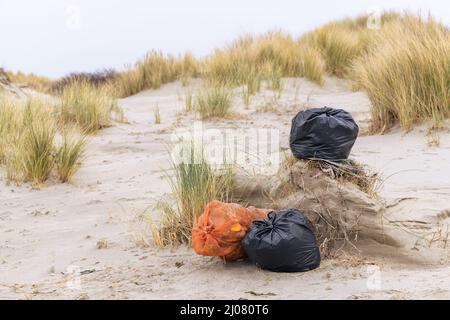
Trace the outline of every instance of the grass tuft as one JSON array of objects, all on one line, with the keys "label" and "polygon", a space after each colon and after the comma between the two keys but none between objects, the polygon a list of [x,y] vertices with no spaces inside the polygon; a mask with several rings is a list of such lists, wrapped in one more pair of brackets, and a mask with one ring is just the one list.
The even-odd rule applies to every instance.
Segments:
[{"label": "grass tuft", "polygon": [[34,188],[40,188],[44,182],[51,177],[53,170],[57,173],[62,182],[68,182],[76,172],[79,167],[79,163],[85,148],[86,138],[84,133],[80,133],[80,129],[77,125],[61,123],[57,106],[51,105],[46,101],[30,97],[27,101],[0,99],[0,165],[5,167],[7,181],[19,184],[23,182],[31,182]]},{"label": "grass tuft", "polygon": [[56,126],[54,121],[51,116],[45,114],[41,111],[31,110],[36,107],[42,107],[29,100],[25,109],[25,124],[24,128],[25,130],[22,141],[23,145],[23,167],[25,175],[33,184],[34,186],[39,188],[42,182],[44,182],[49,176],[54,164],[54,141],[56,133]]},{"label": "grass tuft", "polygon": [[85,72],[71,73],[53,82],[51,86],[49,92],[56,94],[60,94],[66,87],[76,83],[84,82],[89,84],[94,87],[98,88],[99,87],[111,85],[118,79],[119,73],[112,69],[105,69],[94,72]]},{"label": "grass tuft", "polygon": [[429,119],[436,126],[445,118],[450,116],[450,31],[431,19],[425,21],[413,16],[406,16],[399,20],[395,20],[385,26],[377,36],[377,45],[354,63],[352,77],[357,86],[366,91],[372,103],[372,130],[381,133],[398,122],[403,129],[410,129],[414,123]]},{"label": "grass tuft", "polygon": [[161,117],[159,109],[159,108],[158,104],[154,109],[154,123],[156,124],[160,124],[161,122]]},{"label": "grass tuft", "polygon": [[62,139],[61,144],[58,149],[56,157],[56,162],[59,179],[63,182],[69,182],[80,167],[80,162],[85,152],[86,142],[86,135],[80,133],[76,127],[72,127],[64,130],[62,134]]},{"label": "grass tuft", "polygon": [[48,178],[54,164],[54,154],[55,152],[54,143],[56,132],[56,123],[52,114],[53,109],[40,100],[36,99],[29,99],[25,102],[17,101],[7,101],[3,100],[0,104],[0,130],[2,137],[0,144],[0,164],[6,165],[6,171],[7,179],[19,183],[24,180],[31,181],[34,187],[39,188],[44,181]]},{"label": "grass tuft", "polygon": [[191,112],[194,111],[194,95],[189,91],[185,94],[185,98],[184,100],[185,104],[184,104],[186,113],[187,112]]},{"label": "grass tuft", "polygon": [[199,70],[199,63],[195,57],[189,52],[187,52],[183,57],[180,62],[181,67],[180,74],[180,79],[183,86],[187,86],[189,83],[190,78],[198,76]]},{"label": "grass tuft", "polygon": [[15,73],[8,71],[6,73],[9,79],[9,81],[19,85],[20,86],[24,86],[29,87],[37,91],[45,93],[49,91],[52,85],[52,80],[44,76],[40,76],[32,73],[27,74],[19,71]]},{"label": "grass tuft", "polygon": [[215,86],[203,89],[197,94],[195,104],[196,111],[200,112],[201,119],[205,119],[219,117],[225,117],[229,115],[231,107],[232,93],[230,90],[225,87],[219,87]]},{"label": "grass tuft", "polygon": [[162,212],[161,220],[158,226],[152,224],[153,236],[155,243],[161,246],[172,246],[182,244],[190,243],[192,229],[199,216],[202,214],[207,203],[213,200],[221,200],[225,201],[230,200],[233,182],[234,171],[230,165],[227,165],[219,171],[213,169],[208,163],[205,157],[203,146],[197,142],[191,141],[187,141],[181,144],[181,153],[184,153],[183,161],[175,161],[172,163],[173,175],[169,177],[170,183],[175,201],[175,205],[171,205],[167,202],[160,203],[160,208]]},{"label": "grass tuft", "polygon": [[82,82],[75,82],[65,87],[60,96],[61,102],[57,107],[60,120],[63,124],[69,124],[74,123],[80,126],[82,130],[88,133],[94,133],[101,129],[110,125],[112,106],[112,100],[110,97],[110,88],[105,86],[96,87],[84,81]]},{"label": "grass tuft", "polygon": [[158,89],[163,84],[176,80],[181,75],[181,71],[183,68],[186,77],[189,71],[191,73],[192,63],[189,58],[184,58],[183,63],[181,63],[172,56],[168,55],[164,55],[160,52],[152,51],[139,61],[131,68],[127,71],[121,74],[117,83],[119,96],[124,97],[132,95],[146,89]]}]

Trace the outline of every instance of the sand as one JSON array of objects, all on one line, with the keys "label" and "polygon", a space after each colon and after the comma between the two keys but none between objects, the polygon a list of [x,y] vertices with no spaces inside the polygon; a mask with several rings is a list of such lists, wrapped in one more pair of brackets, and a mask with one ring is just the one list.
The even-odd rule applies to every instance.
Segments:
[{"label": "sand", "polygon": [[[407,133],[397,129],[383,135],[360,135],[350,157],[381,173],[385,180],[379,191],[387,206],[386,216],[395,224],[413,231],[419,240],[411,246],[408,242],[400,248],[391,247],[368,240],[359,242],[360,255],[342,254],[334,259],[324,260],[320,268],[307,273],[291,274],[261,271],[246,262],[224,264],[220,259],[198,256],[188,247],[161,250],[152,245],[148,225],[145,218],[159,199],[171,195],[167,179],[171,133],[177,128],[189,127],[196,118],[183,112],[184,93],[201,85],[200,80],[191,81],[190,89],[184,88],[177,82],[165,85],[157,90],[149,90],[119,101],[130,123],[117,123],[90,138],[88,152],[83,165],[71,184],[58,184],[53,178],[39,190],[32,190],[30,185],[7,185],[3,178],[0,183],[0,299],[231,299],[409,299],[450,299],[450,251],[446,246],[450,212],[450,134],[447,129],[440,132],[440,147],[430,145],[426,125],[422,125]],[[351,112],[364,132],[370,123],[370,103],[364,93],[350,91],[344,81],[329,77],[324,87],[320,88],[303,79],[285,79],[285,89],[280,99],[271,107],[272,93],[266,89],[253,98],[247,110],[239,97],[234,100],[235,116],[226,120],[204,122],[206,128],[248,128],[259,127],[280,129],[281,147],[286,148],[291,119],[301,108],[326,105],[341,107]],[[153,110],[158,105],[162,124],[154,125]]]}]

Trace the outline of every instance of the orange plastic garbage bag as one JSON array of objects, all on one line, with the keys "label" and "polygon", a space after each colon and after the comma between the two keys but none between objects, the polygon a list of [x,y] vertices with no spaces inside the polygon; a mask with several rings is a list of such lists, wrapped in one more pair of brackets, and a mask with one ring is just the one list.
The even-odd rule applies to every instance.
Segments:
[{"label": "orange plastic garbage bag", "polygon": [[245,252],[241,247],[240,242],[245,235],[247,230],[251,225],[254,220],[263,219],[273,210],[250,207],[246,208],[234,203],[226,203],[214,200],[208,203],[203,213],[198,219],[197,224],[193,227],[192,234],[192,246],[196,253],[200,255],[221,257],[228,261],[236,260],[246,256]]}]

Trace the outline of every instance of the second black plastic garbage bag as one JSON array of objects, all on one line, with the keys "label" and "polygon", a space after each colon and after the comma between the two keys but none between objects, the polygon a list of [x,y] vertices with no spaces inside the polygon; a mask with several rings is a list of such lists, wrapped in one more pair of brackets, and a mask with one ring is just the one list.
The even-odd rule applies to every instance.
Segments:
[{"label": "second black plastic garbage bag", "polygon": [[347,159],[358,135],[359,128],[351,115],[344,110],[327,107],[321,108],[314,108],[299,112],[293,119],[290,135],[290,147],[294,156],[298,158],[307,159],[321,159],[338,162]]},{"label": "second black plastic garbage bag", "polygon": [[263,220],[254,221],[241,243],[248,256],[250,261],[263,269],[279,272],[299,272],[308,271],[317,268],[321,262],[320,253],[311,224],[301,212],[295,209],[286,209],[276,212],[272,212]]}]

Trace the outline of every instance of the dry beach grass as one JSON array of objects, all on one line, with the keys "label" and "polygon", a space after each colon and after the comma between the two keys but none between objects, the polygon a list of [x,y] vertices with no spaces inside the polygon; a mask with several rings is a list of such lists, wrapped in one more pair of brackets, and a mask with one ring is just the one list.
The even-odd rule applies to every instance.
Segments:
[{"label": "dry beach grass", "polygon": [[[297,38],[279,31],[270,32],[259,36],[242,36],[223,49],[218,49],[206,58],[198,59],[189,53],[176,57],[153,50],[134,65],[120,73],[108,70],[90,74],[86,73],[74,74],[56,81],[53,86],[60,89],[73,82],[87,82],[97,87],[101,84],[112,84],[114,94],[123,98],[147,89],[158,88],[163,84],[179,79],[185,86],[191,77],[201,77],[207,79],[213,87],[222,86],[233,87],[242,86],[243,98],[247,106],[252,95],[259,91],[263,80],[275,91],[282,91],[282,77],[304,77],[320,85],[324,83],[324,75],[329,74],[350,79],[354,87],[366,91],[372,103],[373,131],[383,131],[398,123],[405,129],[410,129],[413,123],[429,120],[432,126],[438,126],[450,113],[449,54],[450,38],[448,28],[429,17],[427,21],[409,13],[384,12],[381,16],[381,24],[378,29],[368,28],[366,15],[329,23]],[[30,75],[8,73],[11,77],[42,90],[49,86],[49,80]]]},{"label": "dry beach grass", "polygon": [[218,170],[213,168],[207,161],[205,157],[204,148],[200,141],[191,140],[181,142],[179,151],[181,156],[181,159],[172,159],[172,168],[174,175],[169,175],[168,177],[172,191],[174,202],[166,201],[159,202],[158,206],[161,210],[162,214],[159,225],[152,222],[153,238],[154,242],[161,247],[166,246],[172,246],[182,244],[187,244],[191,242],[191,231],[198,218],[202,213],[207,203],[213,200],[231,201],[231,193],[234,173],[232,165],[226,165]]},{"label": "dry beach grass", "polygon": [[54,99],[31,97],[25,100],[3,97],[0,101],[0,130],[1,134],[0,147],[0,164],[4,165],[7,179],[18,183],[29,181],[38,189],[51,175],[53,168],[56,168],[59,179],[63,182],[68,182],[77,170],[85,148],[87,134],[91,134],[110,124],[112,114],[120,120],[124,117],[120,107],[113,103],[109,93],[111,88],[107,86],[95,87],[86,81],[72,83],[64,87],[60,95]]},{"label": "dry beach grass", "polygon": [[[85,135],[81,133],[75,135],[66,133],[66,128],[60,126],[54,108],[42,101],[30,98],[27,102],[3,100],[0,104],[0,131],[2,135],[0,153],[0,161],[5,167],[7,179],[18,183],[29,180],[38,189],[48,178],[56,165],[59,175],[62,182],[67,182],[76,171],[84,147]],[[62,137],[62,144],[57,143],[60,134]]]}]

